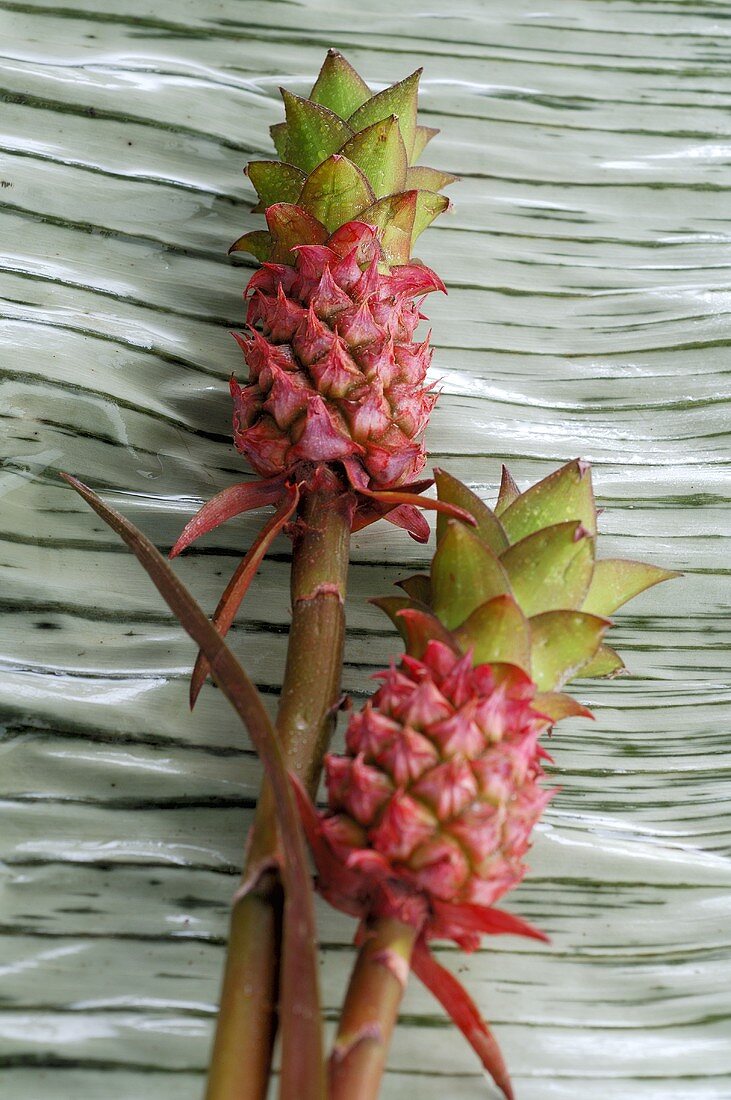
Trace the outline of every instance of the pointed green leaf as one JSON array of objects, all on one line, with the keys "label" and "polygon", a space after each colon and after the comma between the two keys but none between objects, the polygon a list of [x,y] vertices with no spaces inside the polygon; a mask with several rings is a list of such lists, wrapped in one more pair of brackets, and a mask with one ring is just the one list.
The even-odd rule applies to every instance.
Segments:
[{"label": "pointed green leaf", "polygon": [[435,219],[439,215],[449,208],[450,202],[446,196],[429,191],[416,191],[416,208],[411,245],[412,249],[416,240],[420,235]]},{"label": "pointed green leaf", "polygon": [[414,146],[410,158],[411,165],[416,162],[426,146],[440,131],[438,128],[417,125],[415,129]]},{"label": "pointed green leaf", "polygon": [[395,583],[398,587],[402,588],[412,600],[422,603],[428,606],[431,604],[431,582],[430,577],[426,574],[416,574]]},{"label": "pointed green leaf", "polygon": [[510,585],[506,573],[496,555],[474,534],[458,521],[451,520],[433,558],[431,570],[432,594],[432,605],[436,614],[448,629],[452,629],[465,621],[477,607],[496,596],[510,593]]},{"label": "pointed green leaf", "polygon": [[280,89],[285,105],[287,131],[286,160],[308,174],[324,160],[338,150],[352,136],[353,130],[337,115],[328,109],[292,93],[285,89]]},{"label": "pointed green leaf", "polygon": [[425,166],[415,166],[409,168],[406,174],[405,187],[422,190],[437,192],[455,182],[459,178],[453,174]]},{"label": "pointed green leaf", "polygon": [[269,207],[266,212],[267,223],[275,244],[271,258],[277,262],[292,263],[291,248],[297,245],[324,243],[329,235],[327,229],[316,219],[298,205],[281,203]]},{"label": "pointed green leaf", "polygon": [[334,112],[342,119],[346,119],[372,96],[371,90],[350,63],[336,50],[330,48],[308,99]]},{"label": "pointed green leaf", "polygon": [[288,136],[288,127],[286,122],[280,122],[270,126],[270,133],[278,155],[283,160],[287,160]]},{"label": "pointed green leaf", "polygon": [[390,265],[407,263],[411,255],[411,247],[416,211],[416,191],[411,191],[400,194],[384,197],[362,212],[359,219],[381,229],[381,241],[385,262]]},{"label": "pointed green leaf", "polygon": [[270,232],[259,230],[244,234],[233,243],[228,250],[228,255],[237,252],[249,252],[260,262],[265,262],[270,259],[274,246],[274,241]]},{"label": "pointed green leaf", "polygon": [[245,170],[258,194],[260,201],[252,212],[264,212],[268,206],[278,202],[294,203],[301,192],[306,176],[301,171],[292,165],[277,161],[251,161]]},{"label": "pointed green leaf", "polygon": [[610,624],[605,619],[575,611],[560,610],[547,612],[530,619],[532,676],[540,692],[557,690],[577,673],[596,652],[604,634]]},{"label": "pointed green leaf", "polygon": [[334,154],[322,162],[307,178],[298,199],[298,205],[305,209],[332,233],[342,225],[354,219],[365,209],[372,205],[375,197],[365,176],[350,160],[339,154]]},{"label": "pointed green leaf", "polygon": [[476,609],[465,622],[453,632],[463,650],[473,647],[473,661],[475,665],[483,663],[505,662],[518,666],[530,675],[531,669],[531,632],[528,622],[513,597],[504,594],[493,598]]},{"label": "pointed green leaf", "polygon": [[407,640],[406,622],[399,616],[399,612],[412,606],[412,602],[409,597],[393,596],[374,598],[368,601],[385,613],[399,632],[405,643]]},{"label": "pointed green leaf", "polygon": [[385,89],[368,100],[349,117],[348,124],[353,132],[357,132],[392,115],[397,115],[407,154],[411,162],[415,140],[417,111],[418,87],[422,70],[418,69],[407,78]]},{"label": "pointed green leaf", "polygon": [[518,497],[501,515],[501,521],[511,542],[516,542],[541,528],[571,520],[580,521],[590,534],[596,534],[596,510],[592,487],[590,466],[578,459],[567,464],[530,488]]},{"label": "pointed green leaf", "polygon": [[595,678],[615,676],[624,670],[626,666],[617,652],[607,645],[601,645],[593,657],[576,674],[577,678]]},{"label": "pointed green leaf", "polygon": [[[476,533],[480,538],[495,554],[499,555],[508,547],[508,541],[500,522],[489,507],[469,488],[444,470],[434,469],[438,498],[462,508],[471,514],[477,522]],[[437,542],[439,543],[447,532],[447,518],[441,515],[437,515]]]},{"label": "pointed green leaf", "polygon": [[375,198],[380,198],[403,190],[407,172],[407,156],[397,119],[392,115],[362,130],[346,142],[340,152],[360,168],[367,178],[373,190]]},{"label": "pointed green leaf", "polygon": [[532,702],[532,708],[551,718],[554,723],[569,717],[583,717],[593,719],[592,712],[572,697],[563,693],[553,692],[537,693]]},{"label": "pointed green leaf", "polygon": [[620,559],[604,559],[596,562],[590,587],[583,605],[583,611],[601,615],[608,615],[643,591],[663,581],[677,577],[681,574],[644,563]]},{"label": "pointed green leaf", "polygon": [[520,495],[520,491],[516,483],[507,467],[503,464],[502,471],[501,482],[498,497],[495,508],[495,515],[500,516]]},{"label": "pointed green leaf", "polygon": [[529,616],[560,609],[577,609],[581,607],[590,585],[593,570],[595,541],[579,523],[568,522],[538,530],[507,549],[501,556],[500,560],[509,577],[512,590],[524,613]]}]

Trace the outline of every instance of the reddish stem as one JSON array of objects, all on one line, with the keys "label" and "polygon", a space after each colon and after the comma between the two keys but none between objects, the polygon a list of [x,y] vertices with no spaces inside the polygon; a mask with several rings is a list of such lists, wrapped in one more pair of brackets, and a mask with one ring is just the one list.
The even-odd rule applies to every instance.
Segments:
[{"label": "reddish stem", "polygon": [[[327,488],[307,493],[300,509],[293,546],[291,588],[293,609],[286,668],[276,725],[289,764],[314,796],[323,758],[333,726],[340,687],[344,633],[344,602],[350,542],[350,499]],[[269,784],[264,782],[250,839],[243,881],[251,887],[237,898],[233,909],[218,1019],[205,1100],[265,1100],[276,1032],[282,916],[282,888],[277,864],[280,853],[275,811]]]},{"label": "reddish stem", "polygon": [[366,932],[347,991],[329,1071],[329,1100],[374,1100],[378,1097],[390,1043],[409,971],[410,960],[418,934],[417,928],[391,917],[376,919]]}]

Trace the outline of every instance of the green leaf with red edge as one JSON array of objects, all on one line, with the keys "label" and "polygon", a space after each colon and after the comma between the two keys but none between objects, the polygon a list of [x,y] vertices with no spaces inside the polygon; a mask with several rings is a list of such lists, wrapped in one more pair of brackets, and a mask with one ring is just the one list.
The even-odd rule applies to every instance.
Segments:
[{"label": "green leaf with red edge", "polygon": [[600,615],[608,615],[645,590],[661,582],[681,576],[678,572],[667,570],[646,563],[621,559],[604,559],[596,562],[591,583],[583,604],[583,610]]},{"label": "green leaf with red edge", "polygon": [[583,717],[593,719],[593,714],[589,709],[567,694],[559,692],[545,692],[536,694],[531,705],[537,711],[551,718],[554,723],[569,717]]},{"label": "green leaf with red edge", "polygon": [[576,678],[599,678],[616,676],[625,670],[625,665],[622,659],[616,651],[607,645],[601,645],[589,662],[582,667],[576,674]]},{"label": "green leaf with red edge", "polygon": [[576,675],[595,654],[609,625],[606,619],[577,611],[559,610],[544,613],[530,619],[531,637],[531,663],[533,679],[540,692],[556,691]]},{"label": "green leaf with red edge", "polygon": [[253,208],[252,213],[264,212],[270,205],[280,202],[294,203],[298,198],[306,178],[304,173],[294,166],[285,162],[261,160],[249,162],[245,170],[259,196],[259,203]]},{"label": "green leaf with red edge", "polygon": [[464,651],[472,647],[474,664],[501,662],[518,666],[530,675],[531,669],[531,631],[528,621],[513,597],[509,595],[502,595],[493,598],[474,610],[467,620],[454,630],[455,637]]},{"label": "green leaf with red edge", "polygon": [[332,111],[282,88],[280,90],[285,106],[287,138],[282,158],[308,174],[324,160],[336,152],[351,137],[354,132],[347,123]]},{"label": "green leaf with red edge", "polygon": [[428,574],[415,574],[411,576],[396,582],[396,585],[404,590],[411,599],[429,606],[431,602],[431,581]]},{"label": "green leaf with red edge", "polygon": [[499,517],[520,495],[520,491],[507,466],[503,465],[502,469],[501,482],[498,497],[495,508],[495,514]]},{"label": "green leaf with red edge", "polygon": [[322,244],[328,239],[328,230],[308,212],[296,204],[279,203],[267,208],[266,217],[270,232],[275,243],[271,258],[277,262],[292,263],[294,258],[290,250],[295,246],[305,244]]},{"label": "green leaf with red edge", "polygon": [[510,593],[511,589],[507,574],[497,557],[475,534],[458,521],[450,520],[432,561],[431,576],[433,609],[448,629],[452,629],[465,621],[477,607],[496,596]]},{"label": "green leaf with red edge", "polygon": [[354,133],[393,115],[397,116],[407,155],[410,162],[416,137],[418,89],[422,69],[419,69],[405,79],[385,89],[362,104],[348,119],[348,124]]},{"label": "green leaf with red edge", "polygon": [[[500,522],[492,511],[476,494],[460,481],[442,469],[437,468],[434,472],[437,491],[439,499],[456,505],[471,513],[476,522],[476,533],[480,538],[495,554],[500,555],[508,546],[508,540]],[[447,518],[437,516],[437,542],[441,541],[447,530]]]},{"label": "green leaf with red edge", "polygon": [[524,613],[529,616],[552,610],[580,608],[590,585],[594,562],[595,539],[588,534],[580,523],[570,521],[541,529],[509,547],[499,558],[509,578],[512,590]]},{"label": "green leaf with red edge", "polygon": [[392,115],[358,132],[343,145],[340,152],[360,168],[367,178],[376,199],[384,197],[403,190],[407,172],[407,155],[397,118]]},{"label": "green leaf with red edge", "polygon": [[274,248],[274,240],[270,232],[258,230],[245,233],[233,243],[228,250],[228,255],[238,252],[247,252],[253,255],[260,262],[265,262],[270,259]]},{"label": "green leaf with red edge", "polygon": [[279,1095],[284,1100],[300,1100],[304,1096],[324,1100],[325,1088],[323,1069],[321,1020],[318,987],[317,961],[315,952],[316,934],[311,883],[303,833],[281,746],[259,694],[220,634],[153,544],[142,533],[77,479],[61,475],[129,546],[176,617],[209,660],[213,676],[243,722],[261,759],[274,792],[285,855],[282,871],[286,891],[281,995],[279,1011],[282,1028],[282,1063],[285,1068]]},{"label": "green leaf with red edge", "polygon": [[371,90],[353,67],[339,51],[330,48],[309,96],[310,100],[330,110],[345,120],[372,96]]},{"label": "green leaf with red edge", "polygon": [[405,183],[406,188],[436,192],[458,180],[457,176],[431,167],[417,166],[409,167],[406,174]]},{"label": "green leaf with red edge", "polygon": [[404,624],[406,647],[408,653],[417,658],[422,658],[429,642],[433,640],[440,641],[457,653],[458,649],[453,636],[436,616],[421,608],[408,607],[397,612],[397,616]]},{"label": "green leaf with red edge", "polygon": [[345,223],[358,217],[362,211],[372,205],[375,196],[364,173],[346,157],[338,153],[329,157],[316,167],[307,178],[296,203],[315,218],[331,233]]},{"label": "green leaf with red edge", "polygon": [[440,133],[439,128],[429,127],[417,124],[415,129],[414,144],[412,152],[409,159],[409,163],[412,164],[416,162],[427,145],[432,139]]},{"label": "green leaf with red edge", "polygon": [[592,487],[590,466],[577,458],[555,471],[523,493],[501,513],[501,521],[511,543],[519,541],[541,528],[572,520],[579,521],[592,535],[596,534],[596,509]]},{"label": "green leaf with red edge", "polygon": [[385,262],[390,265],[403,264],[409,262],[417,207],[417,194],[414,190],[384,197],[362,212],[361,220],[382,229],[381,240]]},{"label": "green leaf with red edge", "polygon": [[411,598],[407,596],[389,596],[369,599],[369,602],[384,612],[390,619],[399,632],[405,643],[407,640],[406,622],[398,616],[400,612],[413,606]]}]

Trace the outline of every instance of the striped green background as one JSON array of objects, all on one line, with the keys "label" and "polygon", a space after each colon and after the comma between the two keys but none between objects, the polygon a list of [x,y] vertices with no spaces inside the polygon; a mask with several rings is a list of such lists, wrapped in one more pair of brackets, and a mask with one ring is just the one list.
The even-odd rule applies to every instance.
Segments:
[{"label": "striped green background", "polygon": [[[191,718],[184,685],[194,653],[127,552],[55,477],[65,467],[89,481],[167,547],[199,502],[241,475],[230,441],[226,377],[241,361],[227,330],[242,322],[241,290],[249,272],[224,257],[229,241],[256,224],[241,164],[269,152],[268,125],[280,117],[278,84],[306,91],[327,46],[338,45],[377,86],[424,65],[423,121],[443,127],[430,160],[461,175],[453,211],[423,238],[420,253],[449,283],[449,299],[429,301],[442,395],[429,436],[434,459],[490,497],[505,456],[522,484],[578,453],[594,462],[605,550],[682,569],[686,578],[645,594],[622,616],[615,634],[634,674],[614,684],[587,683],[581,692],[598,721],[569,723],[552,740],[563,790],[551,807],[514,907],[551,933],[551,947],[498,938],[469,960],[444,950],[497,1028],[522,1100],[727,1100],[731,1096],[729,791],[728,684],[724,534],[724,408],[729,358],[729,6],[700,0],[502,0],[291,2],[236,0],[58,0],[49,4],[0,1],[1,378],[2,751],[0,1057],[7,1100],[192,1100],[200,1096],[231,894],[260,770],[230,712],[210,686]],[[409,990],[383,1095],[446,1100],[488,1095],[471,1053],[422,988]],[[356,539],[345,683],[358,696],[394,644],[385,621],[364,602],[426,556],[403,533],[381,524]],[[273,704],[280,676],[287,628],[287,544],[282,541],[262,571],[232,640]],[[178,567],[208,609],[261,521],[252,516],[208,539]],[[323,990],[329,1019],[336,1011],[351,958],[349,921],[321,909]]]}]

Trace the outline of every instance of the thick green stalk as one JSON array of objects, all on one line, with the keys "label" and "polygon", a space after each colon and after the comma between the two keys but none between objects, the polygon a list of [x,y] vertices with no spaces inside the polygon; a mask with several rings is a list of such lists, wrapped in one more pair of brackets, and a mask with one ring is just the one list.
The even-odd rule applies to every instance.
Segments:
[{"label": "thick green stalk", "polygon": [[[350,500],[329,488],[305,494],[293,544],[291,585],[292,616],[284,681],[276,724],[290,769],[296,772],[314,797],[324,755],[333,726],[340,688],[344,635],[344,604],[350,541]],[[279,842],[270,785],[264,782],[250,839],[243,881],[254,879],[255,885],[236,899],[232,914],[219,1013],[205,1100],[262,1100],[266,1096],[276,1033],[283,895],[278,868]]]},{"label": "thick green stalk", "polygon": [[374,1100],[378,1097],[391,1039],[408,976],[411,957],[418,934],[418,928],[389,917],[375,920],[366,933],[351,978],[342,1011],[338,1032],[330,1062],[328,1100]]}]

